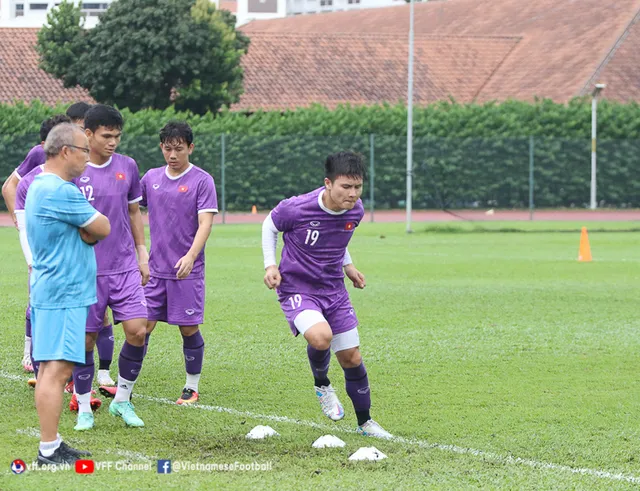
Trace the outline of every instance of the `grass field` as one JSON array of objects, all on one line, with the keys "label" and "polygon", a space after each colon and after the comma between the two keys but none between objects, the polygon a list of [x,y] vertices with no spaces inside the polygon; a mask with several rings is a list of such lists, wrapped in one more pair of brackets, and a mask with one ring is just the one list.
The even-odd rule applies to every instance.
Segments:
[{"label": "grass field", "polygon": [[[368,285],[364,291],[349,290],[360,321],[362,351],[371,382],[374,418],[400,439],[382,441],[356,436],[354,412],[345,393],[341,370],[333,359],[330,376],[346,409],[346,419],[334,425],[322,415],[314,394],[303,340],[292,338],[273,293],[263,286],[259,226],[217,226],[207,248],[207,321],[203,331],[207,344],[199,407],[184,408],[169,404],[178,397],[185,377],[179,330],[163,325],[156,328],[136,389],[136,410],[146,423],[145,429],[129,429],[108,414],[106,403],[96,414],[96,430],[74,435],[75,415],[64,410],[60,433],[71,443],[92,451],[94,461],[125,461],[152,466],[150,471],[100,471],[85,477],[72,472],[11,474],[10,462],[18,457],[30,462],[36,457],[38,424],[32,395],[20,366],[24,331],[23,315],[26,298],[26,270],[14,229],[0,229],[2,257],[0,280],[0,380],[1,396],[0,458],[0,489],[195,489],[236,488],[285,489],[393,488],[624,489],[640,485],[640,318],[640,251],[635,223],[485,223],[480,231],[475,224],[414,224],[415,233],[406,235],[402,224],[361,224],[349,249],[357,267],[366,274]],[[272,470],[261,472],[186,472],[158,475],[155,459],[209,463],[271,463]],[[360,447],[373,445],[390,457],[381,462],[349,462],[348,457]],[[576,262],[581,225],[589,226],[594,263]],[[348,443],[344,449],[313,450],[310,443],[323,434],[334,434]],[[263,441],[245,440],[245,433],[258,424],[271,425],[281,436]],[[121,329],[117,328],[116,352],[124,339]]]}]

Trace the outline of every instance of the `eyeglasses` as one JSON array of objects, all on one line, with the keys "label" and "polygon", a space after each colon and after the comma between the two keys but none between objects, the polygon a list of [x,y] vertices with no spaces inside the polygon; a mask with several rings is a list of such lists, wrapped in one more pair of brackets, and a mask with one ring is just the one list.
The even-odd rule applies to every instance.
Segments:
[{"label": "eyeglasses", "polygon": [[90,149],[85,147],[83,147],[67,144],[65,146],[81,150],[86,154],[89,155],[90,153]]}]

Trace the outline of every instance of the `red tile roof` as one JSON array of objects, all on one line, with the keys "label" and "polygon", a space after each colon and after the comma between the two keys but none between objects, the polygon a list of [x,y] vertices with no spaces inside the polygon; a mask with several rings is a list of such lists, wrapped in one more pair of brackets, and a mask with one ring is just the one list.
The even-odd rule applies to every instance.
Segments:
[{"label": "red tile roof", "polygon": [[[450,0],[415,4],[415,102],[422,104],[451,97],[461,102],[548,97],[563,103],[576,95],[589,94],[594,82],[608,83],[603,97],[621,100],[640,100],[640,0],[579,0]],[[245,71],[245,93],[232,110],[280,109],[304,106],[317,102],[331,107],[340,103],[365,104],[406,101],[408,6],[298,16],[274,20],[252,22],[241,29],[251,37],[249,52],[242,60]],[[60,82],[39,69],[35,46],[37,29],[0,28],[0,102],[39,99],[47,103],[92,100],[87,91],[79,88],[65,89]]]},{"label": "red tile roof", "polygon": [[[483,88],[477,95],[477,101],[500,100],[511,98],[530,100],[537,96],[551,98],[562,103],[580,94],[626,31],[635,16],[640,10],[640,0],[617,0],[613,2],[598,0],[451,0],[444,2],[429,2],[415,5],[415,35],[446,36],[502,36],[522,38],[487,80],[482,81]],[[325,36],[329,34],[391,34],[407,36],[409,20],[409,6],[394,7],[298,16],[273,20],[254,21],[241,28],[250,38],[263,33],[298,34]],[[618,76],[626,80],[635,78],[630,72],[631,64],[638,68],[637,58],[640,51],[636,26],[623,41],[616,58],[610,61],[624,73]],[[628,89],[619,84],[607,88],[606,97],[621,98]],[[429,65],[455,64],[458,60],[432,56],[428,61]],[[270,70],[268,64],[261,68],[265,77]],[[640,81],[634,79],[634,91],[640,86]],[[269,105],[277,104],[277,100],[270,100]],[[445,87],[447,93],[456,91]]]},{"label": "red tile roof", "polygon": [[640,11],[618,44],[611,51],[610,55],[604,63],[600,70],[596,72],[584,90],[585,93],[590,93],[594,83],[606,83],[607,87],[603,93],[604,97],[624,102],[632,101],[640,101]]},{"label": "red tile roof", "polygon": [[39,99],[48,104],[54,104],[58,102],[66,103],[76,101],[82,101],[93,102],[87,91],[80,88],[65,89],[61,81],[57,80],[38,68],[38,55],[34,48],[37,38],[38,29],[16,28],[0,28],[0,102],[5,103],[20,100],[28,101]]},{"label": "red tile roof", "polygon": [[219,4],[219,8],[227,10],[233,13],[237,13],[237,0],[220,0]]},{"label": "red tile roof", "polygon": [[[244,93],[239,104],[233,106],[234,110],[293,108],[318,103],[333,107],[340,103],[365,104],[388,102],[406,102],[407,90],[407,64],[408,42],[405,36],[335,35],[253,33],[249,52],[243,61],[245,72]],[[484,83],[518,44],[519,37],[438,37],[422,36],[415,39],[414,96],[416,102],[424,104],[451,97],[462,102],[471,102],[482,89]]]}]

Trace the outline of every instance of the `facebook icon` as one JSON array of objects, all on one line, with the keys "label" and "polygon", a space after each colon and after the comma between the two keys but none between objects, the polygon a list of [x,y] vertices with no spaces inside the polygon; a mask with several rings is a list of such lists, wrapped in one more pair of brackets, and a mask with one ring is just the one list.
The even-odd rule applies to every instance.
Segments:
[{"label": "facebook icon", "polygon": [[159,473],[166,474],[171,473],[171,460],[158,460],[157,463],[157,472]]}]

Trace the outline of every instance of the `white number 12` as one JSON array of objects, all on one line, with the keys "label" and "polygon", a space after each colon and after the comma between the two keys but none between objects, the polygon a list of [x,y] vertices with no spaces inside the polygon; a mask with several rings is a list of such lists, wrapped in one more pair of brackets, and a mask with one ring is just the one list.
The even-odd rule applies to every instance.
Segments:
[{"label": "white number 12", "polygon": [[87,201],[92,202],[90,201],[96,200],[95,199],[93,195],[93,186],[89,185],[85,186],[83,186],[79,188],[87,200]]}]

